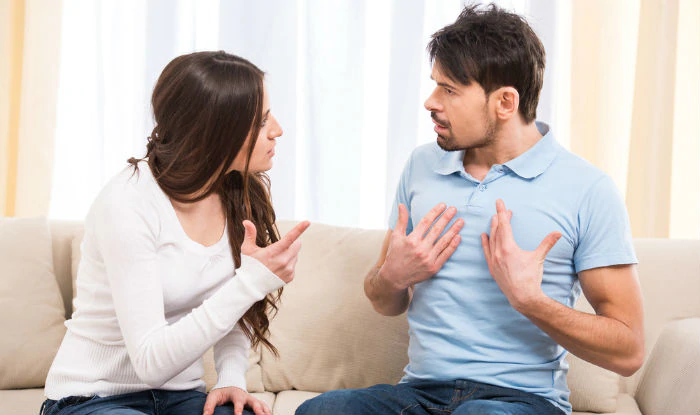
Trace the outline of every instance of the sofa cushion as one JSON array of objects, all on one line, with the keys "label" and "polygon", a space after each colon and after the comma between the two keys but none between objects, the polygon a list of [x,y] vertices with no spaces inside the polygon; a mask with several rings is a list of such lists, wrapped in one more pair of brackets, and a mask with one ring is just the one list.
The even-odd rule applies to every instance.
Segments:
[{"label": "sofa cushion", "polygon": [[583,360],[571,354],[567,354],[567,360],[570,366],[567,381],[571,393],[570,400],[573,410],[581,412],[608,413],[613,413],[616,411],[619,392],[620,377],[615,373],[601,368]]},{"label": "sofa cushion", "polygon": [[0,390],[0,413],[4,415],[19,415],[38,414],[42,404],[46,398],[44,395],[44,388],[34,388],[32,389],[4,390]]},{"label": "sofa cushion", "polygon": [[2,332],[0,339],[0,389],[42,387],[51,364],[65,333],[63,301],[53,271],[51,237],[48,224],[45,218],[11,219],[0,219],[0,273],[2,280],[0,287],[0,325]]},{"label": "sofa cushion", "polygon": [[[374,311],[363,290],[364,277],[376,261],[384,235],[383,231],[336,227],[315,223],[301,236],[302,247],[296,267],[295,279],[285,287],[279,312],[270,325],[271,341],[279,349],[279,359],[266,350],[262,352],[263,381],[266,390],[275,392],[293,389],[320,392],[334,389],[366,387],[379,383],[397,383],[407,362],[408,327],[405,315],[391,318],[381,316]],[[283,235],[290,229],[293,223],[281,221],[278,226]]]},{"label": "sofa cushion", "polygon": [[294,414],[297,408],[304,402],[319,395],[319,393],[315,392],[299,391],[293,390],[291,391],[283,391],[277,394],[272,411],[273,415],[285,415]]},{"label": "sofa cushion", "polygon": [[[618,397],[620,390],[620,376],[612,371],[607,370],[585,361],[572,354],[568,354],[569,372],[567,378],[567,382],[571,392],[570,401],[575,411],[601,413],[615,413]],[[576,304],[575,310],[593,314],[596,313],[582,294]]]}]

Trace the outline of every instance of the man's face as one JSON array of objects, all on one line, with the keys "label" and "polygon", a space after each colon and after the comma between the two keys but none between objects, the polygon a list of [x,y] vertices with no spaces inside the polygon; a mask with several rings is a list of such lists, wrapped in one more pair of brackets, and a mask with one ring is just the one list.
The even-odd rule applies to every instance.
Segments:
[{"label": "man's face", "polygon": [[492,142],[496,127],[496,123],[488,109],[488,100],[484,90],[478,83],[474,82],[467,86],[455,82],[441,72],[439,64],[435,63],[433,67],[431,78],[438,84],[424,104],[425,108],[431,113],[437,135],[437,144],[446,151],[457,151],[487,146]]}]

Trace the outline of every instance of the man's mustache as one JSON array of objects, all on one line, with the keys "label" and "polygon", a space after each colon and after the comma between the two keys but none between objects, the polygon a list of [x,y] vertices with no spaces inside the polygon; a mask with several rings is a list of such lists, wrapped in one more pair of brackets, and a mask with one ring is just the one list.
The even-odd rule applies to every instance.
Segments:
[{"label": "man's mustache", "polygon": [[431,117],[436,123],[442,127],[448,128],[449,127],[449,123],[450,122],[441,120],[436,116],[435,112],[431,112]]}]

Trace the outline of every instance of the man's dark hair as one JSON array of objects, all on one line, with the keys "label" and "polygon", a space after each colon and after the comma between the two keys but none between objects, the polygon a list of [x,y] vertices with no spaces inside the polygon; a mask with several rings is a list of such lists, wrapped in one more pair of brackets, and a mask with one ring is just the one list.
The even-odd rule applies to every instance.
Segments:
[{"label": "man's dark hair", "polygon": [[536,110],[542,85],[545,65],[545,50],[540,40],[525,20],[520,16],[500,8],[493,3],[482,9],[475,5],[465,7],[455,22],[434,33],[428,47],[428,51],[431,63],[439,65],[441,71],[452,80],[468,86],[473,80],[481,85],[487,95],[504,85],[514,87],[520,95],[519,111],[526,123],[531,123],[536,117]]}]

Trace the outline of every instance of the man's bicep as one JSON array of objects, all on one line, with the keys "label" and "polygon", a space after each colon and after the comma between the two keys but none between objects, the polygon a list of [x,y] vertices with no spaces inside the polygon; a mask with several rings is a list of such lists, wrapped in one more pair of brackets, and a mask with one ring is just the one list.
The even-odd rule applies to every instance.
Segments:
[{"label": "man's bicep", "polygon": [[642,299],[636,267],[634,264],[625,264],[594,268],[579,272],[579,278],[584,295],[595,311],[599,315],[615,319],[635,330],[642,330],[643,322],[643,312]]}]

